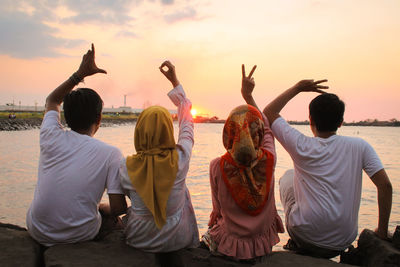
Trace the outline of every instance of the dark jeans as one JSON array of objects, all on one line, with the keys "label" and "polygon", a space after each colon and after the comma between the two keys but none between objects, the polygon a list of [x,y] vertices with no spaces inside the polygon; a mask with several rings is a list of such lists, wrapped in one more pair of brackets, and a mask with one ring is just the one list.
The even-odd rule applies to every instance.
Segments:
[{"label": "dark jeans", "polygon": [[101,213],[102,219],[102,223],[99,231],[94,240],[97,241],[101,240],[111,232],[114,230],[121,230],[124,228],[121,219],[118,217],[117,217],[106,215]]},{"label": "dark jeans", "polygon": [[319,247],[313,244],[307,242],[297,237],[292,233],[288,230],[289,235],[296,244],[296,248],[294,250],[298,253],[303,255],[307,255],[320,258],[325,258],[327,259],[340,255],[342,251],[340,250],[335,250]]}]

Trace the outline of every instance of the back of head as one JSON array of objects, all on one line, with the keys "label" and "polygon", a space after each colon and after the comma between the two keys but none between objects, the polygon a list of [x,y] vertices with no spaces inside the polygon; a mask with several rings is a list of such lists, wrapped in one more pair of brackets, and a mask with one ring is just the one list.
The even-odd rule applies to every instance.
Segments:
[{"label": "back of head", "polygon": [[242,165],[248,166],[257,156],[258,151],[261,145],[264,134],[264,125],[261,113],[254,107],[250,105],[241,105],[232,110],[225,123],[223,131],[223,144],[227,151],[232,155],[233,159]]},{"label": "back of head", "polygon": [[135,134],[134,138],[135,148],[137,152],[142,151],[158,148],[162,149],[169,148],[175,148],[174,129],[173,130],[172,118],[169,111],[163,107],[159,106],[152,106],[142,111],[140,115],[136,124],[135,130]]},{"label": "back of head", "polygon": [[315,125],[317,130],[321,132],[325,132],[336,131],[343,121],[343,117],[345,108],[344,102],[339,99],[337,95],[333,94],[325,93],[316,97],[310,102],[309,107],[309,114]]},{"label": "back of head", "polygon": [[103,104],[101,97],[93,90],[89,88],[79,88],[79,89],[72,91],[64,97],[64,102],[63,106],[65,119],[69,127],[74,131],[87,130],[94,124],[97,122],[101,115]]}]

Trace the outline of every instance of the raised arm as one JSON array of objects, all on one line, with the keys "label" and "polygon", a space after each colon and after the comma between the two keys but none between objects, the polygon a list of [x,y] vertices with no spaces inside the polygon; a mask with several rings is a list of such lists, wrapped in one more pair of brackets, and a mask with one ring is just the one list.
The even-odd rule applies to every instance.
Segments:
[{"label": "raised arm", "polygon": [[285,107],[288,102],[298,94],[301,92],[310,92],[325,93],[320,89],[327,89],[330,87],[321,85],[320,84],[328,81],[326,80],[320,80],[316,81],[312,80],[302,80],[293,86],[282,93],[266,106],[263,112],[267,117],[271,125],[280,115],[281,110]]},{"label": "raised arm", "polygon": [[187,98],[183,88],[177,78],[175,67],[170,61],[164,61],[159,68],[164,75],[171,83],[174,89],[168,93],[168,95],[173,103],[177,106],[178,110],[179,133],[178,138],[178,142],[187,153],[189,156],[194,143],[193,134],[193,119],[191,113],[191,109],[192,105],[189,99]]},{"label": "raised arm", "polygon": [[242,65],[242,83],[241,92],[242,96],[246,102],[248,104],[253,106],[259,110],[259,109],[252,95],[253,90],[255,86],[255,82],[253,77],[252,76],[257,66],[255,64],[249,74],[249,76],[246,76],[245,71],[245,67],[243,63]]},{"label": "raised arm", "polygon": [[95,63],[95,49],[93,43],[90,50],[83,56],[82,61],[79,68],[70,78],[65,81],[50,93],[46,99],[46,106],[45,111],[54,110],[60,112],[60,106],[64,98],[78,83],[82,81],[85,77],[93,75],[97,73],[106,73],[106,71],[97,67]]},{"label": "raised arm", "polygon": [[392,186],[390,181],[384,169],[382,169],[372,176],[371,179],[377,188],[378,200],[379,218],[378,223],[378,227],[374,232],[382,239],[388,239],[388,226],[392,203]]}]

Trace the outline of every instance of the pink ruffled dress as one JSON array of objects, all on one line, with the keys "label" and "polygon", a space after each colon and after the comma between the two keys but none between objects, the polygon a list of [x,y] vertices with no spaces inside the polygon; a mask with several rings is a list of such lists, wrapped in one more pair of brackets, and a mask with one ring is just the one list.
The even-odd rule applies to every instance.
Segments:
[{"label": "pink ruffled dress", "polygon": [[[221,158],[219,157],[210,162],[210,182],[212,194],[212,199],[213,209],[210,218],[209,224],[210,228],[208,232],[211,238],[217,245],[217,251],[222,254],[238,259],[251,259],[269,254],[273,246],[280,241],[278,234],[284,232],[282,221],[276,210],[274,192],[274,177],[271,179],[270,192],[266,203],[261,213],[255,216],[250,215],[241,209],[236,203],[223,180],[220,165]],[[274,140],[267,118],[263,115],[263,118],[265,126],[262,147],[272,153],[276,159]]]}]

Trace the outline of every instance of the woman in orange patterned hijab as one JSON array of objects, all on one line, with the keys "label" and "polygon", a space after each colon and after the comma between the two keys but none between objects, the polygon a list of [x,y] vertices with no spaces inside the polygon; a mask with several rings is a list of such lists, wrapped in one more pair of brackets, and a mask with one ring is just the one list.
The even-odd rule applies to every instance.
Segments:
[{"label": "woman in orange patterned hijab", "polygon": [[221,158],[220,165],[223,179],[237,205],[244,211],[250,215],[258,215],[264,207],[270,190],[274,161],[274,157],[272,153],[262,148],[261,145],[264,135],[264,125],[261,114],[257,109],[250,105],[242,105],[233,110],[226,121],[223,132],[223,144],[227,151]]},{"label": "woman in orange patterned hijab", "polygon": [[225,123],[223,131],[223,144],[227,151],[224,155],[213,160],[210,164],[210,180],[213,208],[210,218],[208,231],[203,235],[202,240],[211,251],[217,254],[221,254],[235,260],[258,261],[271,252],[273,246],[279,242],[278,233],[284,232],[283,224],[276,210],[274,194],[274,179],[275,153],[274,138],[270,129],[268,120],[258,109],[252,96],[255,81],[251,77],[255,69],[255,66],[247,77],[245,73],[244,66],[242,66],[243,77],[242,82],[242,94],[247,103],[233,109]]}]

